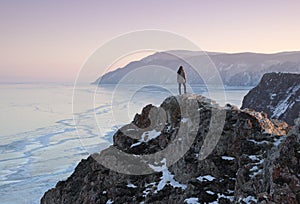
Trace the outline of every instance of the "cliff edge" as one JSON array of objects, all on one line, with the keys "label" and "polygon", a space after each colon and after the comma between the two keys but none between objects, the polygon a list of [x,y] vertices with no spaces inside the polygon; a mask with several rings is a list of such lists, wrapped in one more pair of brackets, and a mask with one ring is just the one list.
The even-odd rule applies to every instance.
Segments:
[{"label": "cliff edge", "polygon": [[141,114],[137,114],[132,122],[115,132],[113,145],[99,153],[95,153],[79,163],[74,172],[67,180],[58,182],[55,188],[48,190],[41,199],[41,203],[45,204],[56,203],[186,203],[288,203],[300,203],[300,134],[299,121],[292,130],[286,123],[268,119],[266,114],[249,110],[242,110],[228,104],[224,107],[220,107],[211,100],[199,95],[188,95],[168,97],[159,107],[148,105],[143,109]]},{"label": "cliff edge", "polygon": [[300,74],[284,73],[268,73],[263,76],[259,84],[254,88],[245,96],[243,100],[242,109],[247,108],[254,109],[257,111],[262,111],[268,114],[270,118],[282,120],[287,122],[288,124],[293,125],[295,119],[299,117],[300,103]]}]

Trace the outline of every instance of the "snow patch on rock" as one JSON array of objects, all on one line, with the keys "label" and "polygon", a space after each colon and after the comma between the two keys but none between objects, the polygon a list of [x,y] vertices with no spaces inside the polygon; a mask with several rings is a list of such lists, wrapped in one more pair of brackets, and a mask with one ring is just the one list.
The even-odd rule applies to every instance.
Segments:
[{"label": "snow patch on rock", "polygon": [[196,179],[199,180],[200,182],[207,181],[212,181],[216,178],[210,175],[206,175],[204,176],[200,176]]},{"label": "snow patch on rock", "polygon": [[174,175],[169,171],[167,165],[166,166],[167,161],[165,157],[161,162],[162,164],[162,166],[156,166],[149,164],[149,167],[153,169],[154,171],[158,172],[162,172],[162,176],[160,181],[157,186],[157,191],[156,189],[155,193],[161,190],[168,184],[169,184],[173,187],[176,188],[176,187],[184,189],[188,188],[187,187],[187,186],[183,184],[181,184],[174,179]]},{"label": "snow patch on rock", "polygon": [[195,197],[190,197],[192,198],[188,198],[184,200],[184,203],[189,204],[199,204],[199,199]]},{"label": "snow patch on rock", "polygon": [[144,142],[148,142],[153,139],[154,139],[161,135],[161,132],[160,131],[152,130],[151,131],[147,131],[143,133],[140,140],[136,143],[132,144],[130,148],[137,146]]}]

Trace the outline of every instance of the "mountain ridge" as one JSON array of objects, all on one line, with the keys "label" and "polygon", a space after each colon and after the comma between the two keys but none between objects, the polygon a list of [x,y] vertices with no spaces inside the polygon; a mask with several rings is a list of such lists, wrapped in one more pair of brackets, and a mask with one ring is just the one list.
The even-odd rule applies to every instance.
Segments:
[{"label": "mountain ridge", "polygon": [[[137,61],[132,61],[125,66],[112,71],[105,74],[92,83],[96,85],[107,84],[132,83],[143,84],[143,75],[147,75],[147,79],[156,84],[173,83],[177,83],[174,79],[174,74],[179,66],[182,65],[185,67],[187,74],[187,80],[189,84],[204,84],[204,81],[211,82],[206,78],[210,75],[206,72],[214,67],[216,68],[217,73],[211,72],[212,78],[217,74],[219,74],[225,86],[256,86],[264,73],[271,72],[284,72],[297,73],[300,69],[300,52],[298,51],[274,53],[270,54],[246,52],[240,53],[224,53],[192,51],[172,50],[173,51],[158,52]],[[161,74],[152,74],[150,79],[147,70],[147,66],[151,69],[159,68],[161,69],[165,68],[166,73]],[[135,75],[134,74],[135,71],[144,67],[145,74],[141,72]],[[123,80],[127,75],[133,73],[130,79]],[[199,66],[201,70],[197,67],[195,71],[195,65]],[[207,73],[201,77],[202,72]],[[166,70],[170,70],[168,74]],[[211,65],[208,64],[210,60]]]}]

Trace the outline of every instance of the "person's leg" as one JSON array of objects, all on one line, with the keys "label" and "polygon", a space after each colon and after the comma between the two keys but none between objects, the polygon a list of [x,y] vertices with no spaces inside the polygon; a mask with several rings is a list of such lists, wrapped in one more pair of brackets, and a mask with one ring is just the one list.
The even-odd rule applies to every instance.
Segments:
[{"label": "person's leg", "polygon": [[184,92],[186,95],[186,83],[183,83],[184,88]]},{"label": "person's leg", "polygon": [[181,95],[181,83],[178,83],[179,95]]}]

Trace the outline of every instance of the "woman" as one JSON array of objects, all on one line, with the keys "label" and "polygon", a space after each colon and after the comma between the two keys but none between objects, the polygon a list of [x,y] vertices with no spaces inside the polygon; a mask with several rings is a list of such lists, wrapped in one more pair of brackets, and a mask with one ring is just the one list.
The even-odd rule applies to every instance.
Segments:
[{"label": "woman", "polygon": [[183,66],[180,66],[177,72],[177,80],[179,87],[178,86],[179,90],[179,94],[181,95],[181,84],[183,84],[184,88],[184,94],[186,94],[186,79],[185,72],[183,68]]}]

